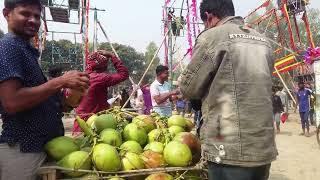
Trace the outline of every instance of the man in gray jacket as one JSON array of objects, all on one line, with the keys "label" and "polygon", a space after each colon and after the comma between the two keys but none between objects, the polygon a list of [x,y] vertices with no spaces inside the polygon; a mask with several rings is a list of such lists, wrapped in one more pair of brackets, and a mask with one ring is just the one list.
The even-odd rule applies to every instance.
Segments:
[{"label": "man in gray jacket", "polygon": [[194,48],[192,60],[182,75],[180,83],[181,92],[188,98],[202,101],[203,124],[200,133],[202,144],[202,157],[209,162],[209,180],[267,180],[269,176],[269,172],[272,161],[276,159],[277,153],[272,116],[271,88],[272,86],[271,75],[273,64],[271,46],[265,37],[256,31],[245,26],[243,18],[234,16],[235,12],[232,0],[203,0],[200,6],[201,18],[204,22],[206,30],[199,35]]}]

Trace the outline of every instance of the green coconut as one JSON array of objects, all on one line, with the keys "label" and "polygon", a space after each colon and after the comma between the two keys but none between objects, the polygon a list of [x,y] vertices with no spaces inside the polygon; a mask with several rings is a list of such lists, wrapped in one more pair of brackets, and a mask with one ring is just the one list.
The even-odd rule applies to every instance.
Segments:
[{"label": "green coconut", "polygon": [[164,167],[166,165],[163,155],[160,153],[155,152],[150,150],[146,151],[141,155],[141,157],[143,160],[145,164],[146,168],[155,168]]},{"label": "green coconut", "polygon": [[145,129],[146,133],[148,133],[154,129],[156,128],[156,124],[154,119],[151,116],[147,115],[140,115],[138,116],[134,118],[133,117],[132,123],[134,123],[138,125],[139,127],[143,127]]},{"label": "green coconut", "polygon": [[186,129],[188,132],[192,131],[194,129],[195,125],[191,120],[186,120],[186,125],[187,123]]},{"label": "green coconut", "polygon": [[99,144],[95,146],[93,150],[92,159],[97,169],[101,171],[113,172],[118,171],[121,167],[121,162],[120,157],[116,149],[112,146],[108,144]]},{"label": "green coconut", "polygon": [[95,114],[91,116],[87,119],[87,121],[86,122],[89,127],[92,127],[94,123],[98,117],[99,116]]},{"label": "green coconut", "polygon": [[167,137],[171,137],[170,133],[169,133],[168,129],[155,129],[151,131],[148,135],[148,141],[149,143],[154,142],[158,142],[165,143],[167,138]]},{"label": "green coconut", "polygon": [[173,137],[179,133],[181,132],[185,132],[185,129],[179,126],[170,126],[172,127],[168,128],[169,131]]},{"label": "green coconut", "polygon": [[143,152],[143,150],[141,146],[138,142],[134,141],[127,141],[121,145],[120,148],[120,154],[123,155],[128,152],[130,152],[134,153],[139,154]]},{"label": "green coconut", "polygon": [[169,166],[176,167],[185,167],[191,164],[192,162],[192,154],[190,149],[187,145],[180,143],[182,142],[175,141],[171,141],[171,142],[167,144],[164,150],[164,157],[166,162]]},{"label": "green coconut", "polygon": [[154,152],[156,152],[162,154],[164,149],[164,147],[163,143],[158,142],[154,141],[156,142],[152,142],[146,145],[144,149],[146,151],[150,150]]},{"label": "green coconut", "polygon": [[[72,169],[77,170],[81,169],[82,170],[90,170],[91,168],[91,161],[89,153],[84,151],[76,151],[69,154],[62,159],[57,163],[60,167]],[[83,172],[65,172],[66,175],[72,177],[79,177],[87,173]]]},{"label": "green coconut", "polygon": [[142,169],[145,167],[144,164],[143,160],[141,159],[139,155],[135,153],[127,152],[124,156],[121,161],[122,163],[122,170],[126,171]]},{"label": "green coconut", "polygon": [[137,125],[133,123],[130,123],[125,127],[123,132],[123,136],[126,141],[132,140],[137,142],[142,146],[144,146],[146,143],[148,138],[145,130]]},{"label": "green coconut", "polygon": [[120,133],[117,130],[113,129],[107,129],[103,130],[100,134],[100,139],[103,143],[108,144],[113,146],[118,147],[122,144],[122,137]]},{"label": "green coconut", "polygon": [[152,174],[148,176],[145,180],[174,180],[173,176],[170,175],[166,173],[154,173],[156,174]]},{"label": "green coconut", "polygon": [[117,122],[113,115],[111,114],[103,114],[99,116],[95,119],[94,124],[96,129],[98,133],[102,132],[105,129],[116,129],[117,127]]},{"label": "green coconut", "polygon": [[168,125],[169,127],[174,126],[179,126],[183,128],[186,128],[187,127],[187,123],[185,119],[185,118],[180,115],[172,115],[168,120]]},{"label": "green coconut", "polygon": [[200,161],[201,155],[201,143],[198,137],[193,134],[189,132],[182,132],[178,134],[174,137],[175,142],[176,141],[178,141],[182,143],[187,145],[191,151],[192,153],[192,160],[194,164]]},{"label": "green coconut", "polygon": [[76,144],[72,138],[64,136],[63,136],[52,139],[53,140],[49,141],[45,146],[45,149],[48,155],[56,161],[58,161],[62,159],[65,156],[73,152],[78,151],[80,150],[79,146]]}]

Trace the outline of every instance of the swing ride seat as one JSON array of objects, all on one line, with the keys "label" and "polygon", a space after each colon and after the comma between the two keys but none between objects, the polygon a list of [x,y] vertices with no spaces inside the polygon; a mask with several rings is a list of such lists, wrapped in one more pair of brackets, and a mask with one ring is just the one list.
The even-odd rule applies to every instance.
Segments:
[{"label": "swing ride seat", "polygon": [[295,15],[299,13],[304,12],[306,10],[306,6],[307,4],[305,0],[287,0],[287,7],[289,15]]},{"label": "swing ride seat", "polygon": [[68,0],[69,5],[70,9],[79,9],[80,5],[80,1],[78,0]]},{"label": "swing ride seat", "polygon": [[69,23],[70,22],[69,19],[69,13],[68,9],[56,7],[50,7],[50,10],[53,21],[65,23]]},{"label": "swing ride seat", "polygon": [[40,3],[41,1],[41,5],[46,6],[48,6],[49,3],[48,0],[41,0]]}]

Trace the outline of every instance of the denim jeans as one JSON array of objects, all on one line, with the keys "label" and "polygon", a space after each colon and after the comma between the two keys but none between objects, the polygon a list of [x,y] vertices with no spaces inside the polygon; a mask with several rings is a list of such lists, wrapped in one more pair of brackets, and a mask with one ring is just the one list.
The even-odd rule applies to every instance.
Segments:
[{"label": "denim jeans", "polygon": [[308,121],[309,117],[309,112],[300,112],[301,123],[302,125],[302,129],[306,129],[305,128],[309,129],[309,119]]},{"label": "denim jeans", "polygon": [[202,123],[202,112],[200,111],[196,111],[194,114],[194,123],[196,127],[196,131],[198,138],[200,135],[200,131]]},{"label": "denim jeans", "polygon": [[266,165],[257,167],[242,167],[226,165],[221,165],[210,162],[208,162],[209,168],[209,173],[208,171],[209,176],[209,180],[268,180],[269,176],[269,172],[270,170],[271,164]]}]

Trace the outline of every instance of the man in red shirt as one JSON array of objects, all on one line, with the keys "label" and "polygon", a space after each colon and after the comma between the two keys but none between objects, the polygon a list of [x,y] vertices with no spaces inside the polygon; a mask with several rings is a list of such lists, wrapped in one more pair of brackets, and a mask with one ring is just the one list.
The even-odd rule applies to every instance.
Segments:
[{"label": "man in red shirt", "polygon": [[[87,94],[82,100],[80,104],[76,110],[76,112],[82,119],[86,120],[90,117],[90,113],[96,113],[104,110],[110,108],[110,106],[107,101],[108,99],[107,94],[108,96],[108,88],[126,80],[129,76],[128,69],[124,66],[123,62],[119,59],[113,54],[107,51],[101,50],[90,55],[87,64],[86,73],[88,73],[90,77],[90,86]],[[108,64],[108,60],[110,60],[114,66],[117,72],[115,73],[110,73],[106,72]],[[77,123],[75,121],[73,129],[73,133],[81,131]]]}]

